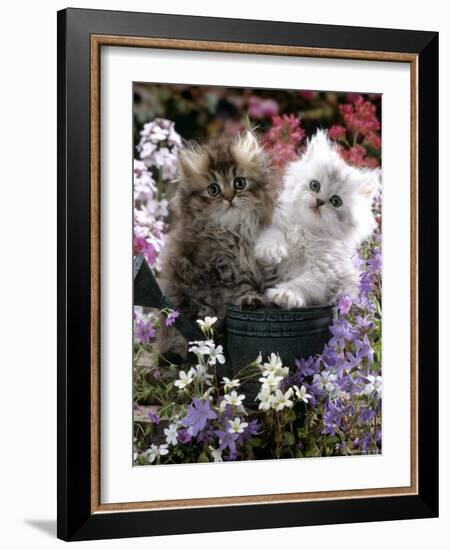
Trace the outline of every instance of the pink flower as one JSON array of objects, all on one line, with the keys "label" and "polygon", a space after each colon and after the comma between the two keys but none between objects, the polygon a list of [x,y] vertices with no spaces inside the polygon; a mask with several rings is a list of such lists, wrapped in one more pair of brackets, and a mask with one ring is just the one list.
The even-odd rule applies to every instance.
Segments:
[{"label": "pink flower", "polygon": [[347,130],[346,128],[340,125],[332,125],[328,130],[328,134],[331,139],[339,140],[343,140],[346,136]]},{"label": "pink flower", "polygon": [[381,137],[377,134],[373,132],[370,132],[365,138],[364,143],[368,145],[370,145],[376,149],[381,149]]},{"label": "pink flower", "polygon": [[347,150],[341,146],[337,148],[341,156],[348,162],[357,166],[364,166],[372,168],[376,168],[379,164],[378,160],[374,157],[366,157],[366,149],[362,146],[356,143],[356,145]]},{"label": "pink flower", "polygon": [[355,134],[360,134],[365,135],[376,132],[380,129],[380,123],[376,115],[376,106],[369,101],[364,100],[361,95],[353,94],[347,98],[352,102],[340,106],[340,110],[343,116],[346,127]]},{"label": "pink flower", "polygon": [[306,100],[312,100],[318,97],[318,92],[314,91],[300,91],[298,92],[301,97]]},{"label": "pink flower", "polygon": [[296,159],[300,145],[305,136],[305,130],[300,126],[301,122],[299,118],[293,114],[272,117],[273,126],[266,133],[262,140],[262,144],[271,154],[275,162],[278,166],[282,167],[287,163]]},{"label": "pink flower", "polygon": [[146,239],[142,238],[138,238],[134,237],[134,251],[135,255],[139,255],[139,254],[143,253],[147,261],[151,266],[155,264],[156,258],[156,252],[154,248],[151,243],[149,243]]},{"label": "pink flower", "polygon": [[353,103],[360,98],[362,99],[362,97],[361,95],[356,93],[351,92],[346,95],[348,103]]},{"label": "pink flower", "polygon": [[257,96],[250,96],[249,102],[248,113],[250,117],[257,118],[272,117],[278,114],[279,107],[277,102],[272,99],[263,99]]},{"label": "pink flower", "polygon": [[224,134],[231,136],[237,136],[244,132],[246,128],[246,125],[241,121],[235,121],[231,119],[227,119],[224,123],[224,125],[223,130]]}]

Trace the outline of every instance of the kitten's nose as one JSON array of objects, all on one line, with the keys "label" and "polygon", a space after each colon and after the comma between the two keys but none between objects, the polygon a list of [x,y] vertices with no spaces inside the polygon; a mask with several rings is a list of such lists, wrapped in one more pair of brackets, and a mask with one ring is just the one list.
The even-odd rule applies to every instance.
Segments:
[{"label": "kitten's nose", "polygon": [[323,205],[324,203],[324,201],[318,198],[316,200],[316,206],[317,208]]}]

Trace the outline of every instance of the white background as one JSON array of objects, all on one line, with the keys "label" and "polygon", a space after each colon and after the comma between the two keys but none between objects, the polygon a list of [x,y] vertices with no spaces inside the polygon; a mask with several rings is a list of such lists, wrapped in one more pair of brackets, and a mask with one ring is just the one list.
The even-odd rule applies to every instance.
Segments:
[{"label": "white background", "polygon": [[[101,503],[286,493],[402,486],[410,485],[410,356],[409,352],[410,332],[410,208],[407,200],[410,190],[410,70],[407,64],[252,55],[194,52],[112,47],[102,53],[101,93],[102,97],[101,190],[102,210],[111,214],[102,218],[101,377]],[[213,464],[189,464],[130,468],[132,435],[132,400],[132,379],[132,274],[130,269],[132,221],[131,160],[129,145],[132,132],[132,80],[143,81],[206,83],[232,86],[319,89],[336,89],[376,93],[382,91],[383,165],[383,294],[383,436],[382,455],[288,460],[275,460]]]},{"label": "white background", "polygon": [[[56,77],[56,10],[65,7],[65,3],[49,0],[42,4],[28,1],[3,6],[1,44],[2,85],[0,89],[0,174],[1,190],[0,209],[2,265],[0,290],[1,326],[0,337],[1,395],[0,516],[1,520],[0,541],[5,548],[52,548],[63,543],[55,539],[56,493]],[[441,155],[444,160],[448,153],[450,39],[445,3],[435,0],[400,3],[384,0],[366,4],[354,0],[311,3],[280,0],[276,2],[232,1],[222,4],[198,0],[190,3],[172,0],[147,2],[110,0],[93,2],[76,2],[81,7],[297,21],[303,22],[436,30],[441,31]],[[441,519],[399,522],[300,528],[232,533],[193,535],[144,539],[84,543],[83,548],[99,547],[118,548],[126,547],[164,549],[209,547],[222,548],[251,546],[260,549],[288,546],[319,547],[361,544],[367,550],[400,543],[409,549],[420,549],[433,544],[440,548],[439,539],[448,540],[450,505],[448,467],[441,470]],[[448,462],[449,455],[447,392],[450,376],[443,363],[441,374],[441,463]],[[449,216],[441,215],[441,281],[450,279],[448,251]],[[442,317],[449,305],[448,285],[441,288],[441,338],[444,343],[450,326]],[[441,167],[441,213],[450,200],[448,165]]]}]

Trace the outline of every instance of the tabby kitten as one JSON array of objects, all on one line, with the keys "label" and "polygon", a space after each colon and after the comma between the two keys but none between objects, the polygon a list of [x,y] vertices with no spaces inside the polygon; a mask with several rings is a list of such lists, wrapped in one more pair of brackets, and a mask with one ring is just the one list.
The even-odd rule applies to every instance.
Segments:
[{"label": "tabby kitten", "polygon": [[[276,174],[269,157],[250,130],[237,137],[212,140],[203,145],[191,144],[181,150],[179,160],[179,179],[175,196],[171,204],[173,221],[162,256],[161,278],[160,283],[166,295],[179,310],[193,321],[206,316],[218,316],[217,328],[220,333],[225,314],[225,304],[232,304],[244,307],[254,307],[263,303],[263,289],[264,277],[254,255],[255,242],[259,232],[271,222],[276,191]],[[160,352],[173,348],[175,344],[174,334],[169,331],[160,347]]]}]

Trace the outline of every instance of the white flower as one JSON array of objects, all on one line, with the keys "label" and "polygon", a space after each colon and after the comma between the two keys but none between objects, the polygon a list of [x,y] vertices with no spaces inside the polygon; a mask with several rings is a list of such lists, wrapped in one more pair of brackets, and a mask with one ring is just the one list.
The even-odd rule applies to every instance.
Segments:
[{"label": "white flower", "polygon": [[164,433],[166,437],[166,443],[170,445],[175,445],[178,443],[177,436],[178,434],[177,429],[177,425],[173,423],[169,425],[169,427],[164,429]]},{"label": "white flower", "polygon": [[236,391],[234,390],[227,394],[224,395],[224,399],[221,403],[221,407],[222,409],[226,407],[227,405],[236,406],[241,406],[244,399],[245,399],[245,395],[243,394],[238,395]]},{"label": "white flower", "polygon": [[273,374],[270,374],[266,377],[258,378],[261,383],[261,388],[269,388],[270,391],[274,391],[279,388],[280,383],[283,379],[283,377],[281,376],[277,376]]},{"label": "white flower", "polygon": [[212,328],[212,327],[217,321],[217,317],[211,317],[207,316],[204,320],[199,319],[197,322],[202,330],[203,332],[208,331]]},{"label": "white flower", "polygon": [[229,427],[228,430],[229,433],[239,433],[239,434],[243,433],[245,428],[249,425],[245,422],[242,422],[240,418],[238,417],[237,417],[233,419],[235,420],[228,420]]},{"label": "white flower", "polygon": [[257,367],[260,367],[262,363],[262,355],[260,351],[258,355],[258,356],[252,364]]},{"label": "white flower", "polygon": [[334,395],[334,399],[341,399],[348,400],[351,398],[351,394],[337,387]]},{"label": "white flower", "polygon": [[206,366],[202,364],[197,364],[196,366],[191,368],[189,372],[191,373],[193,377],[197,379],[205,382],[206,384],[211,385],[211,380],[213,379],[213,375],[209,373],[208,374],[208,370]]},{"label": "white flower", "polygon": [[306,403],[308,402],[308,400],[312,398],[312,395],[308,394],[306,388],[303,384],[299,389],[298,386],[294,385],[293,387],[296,397],[300,400]]},{"label": "white flower", "polygon": [[370,394],[375,391],[379,395],[382,391],[382,377],[377,375],[376,376],[372,375],[368,375],[367,378],[369,381],[364,390],[365,395],[366,394]]},{"label": "white flower", "polygon": [[153,463],[158,457],[165,455],[167,455],[169,451],[168,449],[168,445],[167,444],[163,444],[159,446],[152,444],[150,448],[146,451],[144,452],[149,455],[148,456],[149,463]]},{"label": "white flower", "polygon": [[197,355],[208,355],[211,353],[211,349],[216,347],[214,341],[210,340],[205,340],[201,341],[195,341],[189,342],[190,347],[189,347],[188,351],[192,352]]},{"label": "white flower", "polygon": [[200,399],[206,399],[210,401],[213,401],[213,396],[211,396],[211,393],[216,390],[215,389],[213,385],[212,387],[208,388],[202,395]]},{"label": "white flower", "polygon": [[233,388],[237,388],[240,386],[240,382],[239,379],[230,380],[228,377],[223,377],[222,380],[224,384],[224,387],[225,391],[232,390]]},{"label": "white flower", "polygon": [[[155,182],[151,174],[147,169],[146,165],[142,161],[134,160],[134,199],[143,201],[152,200],[157,192]],[[164,217],[168,214],[160,214]]]},{"label": "white flower", "polygon": [[157,212],[158,216],[163,217],[163,218],[168,216],[169,212],[168,207],[168,201],[165,199],[161,199],[158,203],[158,210]]},{"label": "white flower", "polygon": [[183,389],[193,382],[193,369],[189,369],[191,370],[187,373],[184,371],[180,371],[179,374],[179,379],[175,381],[174,385],[180,389]]},{"label": "white flower", "polygon": [[285,377],[289,374],[289,367],[283,367],[282,362],[278,354],[272,353],[270,356],[269,362],[264,363],[262,367],[264,376],[271,376],[269,375]]},{"label": "white flower", "polygon": [[292,397],[293,393],[293,389],[289,388],[284,394],[280,389],[277,389],[273,398],[273,402],[272,404],[273,408],[277,411],[281,411],[285,408],[292,408],[294,403],[290,398]]},{"label": "white flower", "polygon": [[256,397],[260,402],[259,406],[258,407],[259,409],[265,411],[269,410],[272,406],[273,398],[273,396],[268,386],[266,386],[261,388],[261,390]]},{"label": "white flower", "polygon": [[328,372],[324,371],[320,374],[315,374],[313,378],[313,383],[321,389],[325,389],[330,392],[334,390],[336,386],[334,382],[337,380],[337,376]]},{"label": "white flower", "polygon": [[208,363],[211,365],[215,365],[217,361],[221,364],[225,364],[225,358],[223,354],[223,346],[221,345],[216,346],[218,347],[211,347],[210,351],[210,355],[208,359]]},{"label": "white flower", "polygon": [[177,167],[177,159],[178,153],[181,143],[181,139],[174,128],[174,123],[166,119],[157,118],[153,121],[144,125],[143,129],[140,134],[141,138],[140,142],[137,147],[140,154],[140,158],[148,167],[155,166],[160,169],[160,172],[165,180],[172,179],[176,175]]},{"label": "white flower", "polygon": [[215,462],[223,462],[223,460],[222,455],[220,450],[214,449],[214,447],[210,446],[209,445],[209,450],[214,461]]}]

